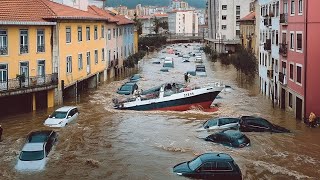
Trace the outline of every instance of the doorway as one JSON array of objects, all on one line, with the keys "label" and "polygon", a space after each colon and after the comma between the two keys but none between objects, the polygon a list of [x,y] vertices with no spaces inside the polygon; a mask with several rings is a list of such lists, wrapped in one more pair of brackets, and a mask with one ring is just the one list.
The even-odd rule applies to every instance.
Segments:
[{"label": "doorway", "polygon": [[300,98],[296,97],[296,118],[300,120],[302,120],[302,100]]},{"label": "doorway", "polygon": [[281,103],[280,101],[281,105],[280,104],[281,108],[281,109],[285,110],[286,98],[286,93],[285,89],[281,88]]}]

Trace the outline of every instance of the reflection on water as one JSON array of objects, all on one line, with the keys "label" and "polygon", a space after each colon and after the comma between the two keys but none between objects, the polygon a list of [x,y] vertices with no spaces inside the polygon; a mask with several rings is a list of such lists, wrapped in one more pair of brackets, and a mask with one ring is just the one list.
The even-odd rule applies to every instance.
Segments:
[{"label": "reflection on water", "polygon": [[[182,179],[172,173],[172,167],[177,163],[191,159],[195,156],[205,152],[224,152],[230,154],[240,166],[245,179],[317,179],[320,175],[320,142],[317,138],[320,134],[320,129],[307,128],[304,124],[277,108],[273,108],[271,102],[260,94],[256,79],[248,78],[240,74],[231,66],[223,66],[218,62],[214,63],[205,61],[208,77],[192,77],[191,82],[201,84],[219,81],[231,86],[232,90],[221,92],[221,106],[219,111],[215,113],[192,110],[185,112],[162,112],[158,111],[142,112],[113,110],[112,105],[112,98],[121,96],[115,93],[116,89],[128,79],[121,79],[104,84],[93,91],[88,91],[80,95],[80,100],[77,104],[81,113],[78,120],[65,128],[57,129],[59,136],[58,144],[48,157],[49,161],[44,172],[28,174],[22,174],[14,171],[15,163],[26,136],[31,130],[48,129],[41,124],[54,109],[40,111],[8,117],[0,121],[4,128],[4,141],[0,143],[0,179],[49,179],[155,179]],[[195,131],[206,119],[219,116],[230,116],[235,117],[252,114],[262,116],[275,123],[290,129],[294,133],[286,134],[258,133],[245,133],[251,140],[252,146],[241,149],[235,149],[204,141],[198,138],[199,134]],[[182,63],[182,58],[161,53],[154,53],[139,64],[141,68],[140,72],[144,77],[138,84],[140,88],[145,89],[167,82],[183,82],[183,73],[190,70],[194,70],[195,64],[192,57],[190,63]],[[175,57],[175,68],[166,73],[160,71],[162,64],[152,64],[152,59],[161,56],[170,56]],[[192,46],[187,47],[176,47],[186,53],[193,50]],[[74,101],[70,100],[64,105],[75,105]]]}]

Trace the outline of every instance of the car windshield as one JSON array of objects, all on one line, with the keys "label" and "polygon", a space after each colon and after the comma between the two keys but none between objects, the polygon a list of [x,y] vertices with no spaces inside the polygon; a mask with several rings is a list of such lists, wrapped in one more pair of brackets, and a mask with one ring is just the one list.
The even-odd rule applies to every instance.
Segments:
[{"label": "car windshield", "polygon": [[140,75],[135,75],[130,78],[132,79],[139,79],[140,77]]},{"label": "car windshield", "polygon": [[51,115],[50,114],[50,118],[62,119],[66,117],[67,113],[68,112],[56,111]]},{"label": "car windshield", "polygon": [[202,164],[202,162],[200,158],[201,157],[198,157],[193,160],[188,162],[188,165],[191,170],[194,171]]},{"label": "car windshield", "polygon": [[120,90],[123,91],[131,91],[132,87],[133,86],[125,85],[123,86],[122,86]]},{"label": "car windshield", "polygon": [[40,160],[44,158],[44,152],[42,151],[22,151],[19,158],[22,161],[33,161]]},{"label": "car windshield", "polygon": [[206,126],[212,127],[213,126],[217,126],[218,122],[217,119],[212,119],[210,120],[209,120],[203,124],[203,127],[208,127]]},{"label": "car windshield", "polygon": [[196,71],[201,72],[205,72],[205,68],[203,67],[198,67],[197,66]]},{"label": "car windshield", "polygon": [[237,139],[238,143],[241,144],[245,143],[246,141],[246,139],[244,135],[243,135]]}]

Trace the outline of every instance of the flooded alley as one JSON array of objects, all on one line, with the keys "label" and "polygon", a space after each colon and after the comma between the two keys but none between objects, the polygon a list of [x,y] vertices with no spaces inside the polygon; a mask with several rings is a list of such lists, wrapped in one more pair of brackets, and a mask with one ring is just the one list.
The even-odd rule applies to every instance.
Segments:
[{"label": "flooded alley", "polygon": [[[320,175],[320,140],[320,128],[308,128],[303,122],[297,120],[292,116],[276,107],[272,106],[271,100],[260,94],[258,78],[248,78],[236,71],[232,65],[226,66],[216,62],[207,61],[203,53],[204,64],[207,71],[207,77],[191,76],[191,83],[198,84],[221,82],[232,87],[232,91],[224,91],[219,94],[221,105],[217,112],[204,112],[200,110],[191,110],[183,112],[143,111],[123,111],[113,109],[112,99],[121,95],[116,94],[116,90],[125,82],[127,78],[103,84],[95,90],[85,92],[80,95],[78,102],[71,100],[65,101],[63,105],[76,105],[80,112],[79,118],[73,123],[64,128],[55,129],[58,133],[58,141],[54,149],[49,155],[45,171],[36,173],[27,174],[16,172],[14,168],[19,154],[28,133],[34,130],[49,129],[42,124],[54,108],[43,110],[32,113],[22,114],[1,118],[0,123],[4,129],[3,140],[0,144],[0,179],[140,179],[185,179],[172,173],[172,167],[181,162],[189,160],[202,153],[209,152],[224,152],[230,154],[239,166],[243,175],[243,179],[282,179],[318,179]],[[263,117],[274,123],[289,129],[292,133],[285,134],[263,133],[245,133],[251,140],[251,146],[240,149],[231,148],[205,141],[199,138],[200,134],[194,130],[209,118],[222,116],[237,117],[242,115],[255,115]],[[196,69],[193,56],[190,63],[182,63],[182,58],[172,54],[163,53],[163,50],[149,55],[139,63],[139,72],[144,78],[138,82],[139,89],[147,89],[168,82],[184,82],[184,72]],[[174,57],[175,68],[166,72],[161,72],[162,64],[151,63],[167,56]],[[193,51],[197,44],[187,47],[176,44],[172,47],[186,53]]]}]

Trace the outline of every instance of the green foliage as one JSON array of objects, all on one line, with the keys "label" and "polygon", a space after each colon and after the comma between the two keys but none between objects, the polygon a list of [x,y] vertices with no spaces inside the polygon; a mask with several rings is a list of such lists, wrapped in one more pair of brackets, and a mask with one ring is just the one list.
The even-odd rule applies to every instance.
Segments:
[{"label": "green foliage", "polygon": [[138,43],[139,41],[139,49],[147,51],[151,49],[158,48],[159,48],[163,45],[166,44],[167,37],[159,35],[155,35],[151,36],[148,36],[140,37]]},{"label": "green foliage", "polygon": [[161,21],[160,23],[160,20],[155,17],[153,22],[154,24],[154,31],[157,35],[159,33],[160,25]]},{"label": "green foliage", "polygon": [[126,67],[133,68],[138,62],[140,60],[146,55],[146,52],[144,51],[138,51],[138,52],[129,56],[128,57],[124,62],[124,66]]},{"label": "green foliage", "polygon": [[137,19],[137,16],[138,15],[134,14],[134,19],[133,19],[136,30],[137,28],[138,35],[141,35],[142,33],[142,28],[143,22],[142,24],[141,20]]},{"label": "green foliage", "polygon": [[218,53],[212,49],[211,48],[209,45],[206,45],[203,49],[204,52],[208,55],[210,60],[214,62],[216,62],[218,57]]},{"label": "green foliage", "polygon": [[168,22],[166,21],[164,21],[160,23],[160,27],[164,29],[164,30],[168,30]]}]

